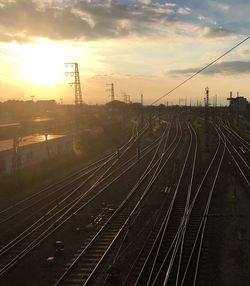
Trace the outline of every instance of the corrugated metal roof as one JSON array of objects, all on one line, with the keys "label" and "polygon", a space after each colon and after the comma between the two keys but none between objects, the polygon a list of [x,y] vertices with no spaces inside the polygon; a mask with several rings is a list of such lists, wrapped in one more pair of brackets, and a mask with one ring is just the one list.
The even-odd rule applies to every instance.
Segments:
[{"label": "corrugated metal roof", "polygon": [[[19,142],[19,147],[38,143],[46,141],[45,140],[45,135],[41,134],[35,134],[37,135],[33,135],[22,137],[20,143]],[[1,140],[0,143],[0,152],[3,151],[11,150],[13,147],[13,139],[10,139],[6,140]],[[68,136],[66,135],[62,135],[48,134],[47,139],[48,140],[52,140]]]},{"label": "corrugated metal roof", "polygon": [[4,124],[0,124],[0,128],[10,127],[17,126],[17,127],[20,126],[20,123],[8,123]]}]

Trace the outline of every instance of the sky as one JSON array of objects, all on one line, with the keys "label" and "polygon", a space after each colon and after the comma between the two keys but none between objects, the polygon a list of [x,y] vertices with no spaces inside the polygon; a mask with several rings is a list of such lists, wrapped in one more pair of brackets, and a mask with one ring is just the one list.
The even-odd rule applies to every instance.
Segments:
[{"label": "sky", "polygon": [[[202,0],[178,0],[172,1],[152,0],[15,0],[0,0],[0,102],[11,99],[28,100],[54,99],[58,102],[74,103],[74,89],[69,83],[74,81],[74,74],[64,74],[72,71],[70,66],[66,67],[64,63],[71,62],[79,64],[83,101],[88,104],[104,104],[110,100],[107,84],[114,83],[115,99],[123,100],[124,93],[129,94],[132,102],[140,102],[140,94],[144,94],[144,104],[150,104],[207,64],[228,50],[249,35],[250,19],[250,2],[246,0]],[[211,105],[217,94],[217,103],[224,105],[231,90],[235,97],[237,92],[250,100],[249,78],[250,74],[250,39],[212,66],[172,93],[156,103],[170,104],[183,103],[185,98],[191,104],[203,103],[205,87],[209,87]]]}]

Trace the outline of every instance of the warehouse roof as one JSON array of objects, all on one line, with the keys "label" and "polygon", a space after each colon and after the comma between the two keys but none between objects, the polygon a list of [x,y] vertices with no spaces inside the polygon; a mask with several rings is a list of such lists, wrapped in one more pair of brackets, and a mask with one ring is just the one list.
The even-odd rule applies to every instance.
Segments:
[{"label": "warehouse roof", "polygon": [[[38,143],[43,142],[46,140],[45,135],[43,134],[37,134],[33,135],[27,136],[21,138],[19,143],[19,147]],[[13,139],[10,139],[6,140],[1,140],[0,143],[0,152],[3,151],[11,150],[13,147]],[[52,140],[64,137],[67,135],[62,135],[48,134],[47,139],[48,140]]]},{"label": "warehouse roof", "polygon": [[16,126],[16,127],[20,126],[20,123],[7,123],[3,124],[0,124],[0,128],[3,128]]}]

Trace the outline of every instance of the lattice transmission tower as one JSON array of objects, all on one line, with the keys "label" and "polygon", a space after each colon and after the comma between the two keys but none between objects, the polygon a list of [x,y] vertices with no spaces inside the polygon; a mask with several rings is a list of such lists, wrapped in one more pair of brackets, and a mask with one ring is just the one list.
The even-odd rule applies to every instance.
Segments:
[{"label": "lattice transmission tower", "polygon": [[110,95],[109,95],[111,99],[111,101],[114,101],[115,99],[114,87],[114,83],[110,83],[112,84],[107,84],[107,86],[111,86],[109,87],[111,88],[106,90],[110,92]]},{"label": "lattice transmission tower", "polygon": [[71,87],[72,86],[75,85],[75,105],[82,105],[83,102],[82,97],[81,85],[80,80],[80,76],[78,63],[65,63],[65,67],[67,68],[69,67],[73,69],[73,71],[64,72],[66,76],[71,75],[69,76],[74,76],[74,82],[69,83]]}]

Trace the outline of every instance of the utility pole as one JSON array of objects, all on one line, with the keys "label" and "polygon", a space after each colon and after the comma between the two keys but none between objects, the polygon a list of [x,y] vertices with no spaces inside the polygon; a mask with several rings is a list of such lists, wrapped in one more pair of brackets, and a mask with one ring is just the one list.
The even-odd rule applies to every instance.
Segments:
[{"label": "utility pole", "polygon": [[110,83],[112,84],[107,84],[107,86],[111,86],[109,87],[111,88],[106,90],[110,92],[110,95],[109,95],[111,99],[111,101],[114,101],[115,100],[114,87],[114,83]]},{"label": "utility pole", "polygon": [[74,82],[69,83],[71,87],[72,86],[75,85],[75,119],[74,144],[77,150],[81,148],[81,136],[80,132],[81,128],[81,122],[80,113],[83,101],[82,98],[82,94],[80,80],[79,68],[78,63],[65,63],[66,68],[70,67],[74,71],[66,72],[65,73],[66,76],[70,75],[72,78],[74,75]]},{"label": "utility pole", "polygon": [[239,101],[239,91],[237,91],[236,106],[236,121],[237,119],[236,123],[237,121],[237,126],[239,126],[239,114],[240,110]]},{"label": "utility pole", "polygon": [[184,102],[185,102],[185,107],[187,104],[187,98],[179,98],[179,106],[181,106],[181,103]]},{"label": "utility pole", "polygon": [[127,103],[131,103],[130,95],[127,95]]},{"label": "utility pole", "polygon": [[207,86],[205,89],[205,96],[206,94],[205,101],[205,107],[208,107],[209,105],[209,89]]},{"label": "utility pole", "polygon": [[140,166],[141,152],[139,142],[138,141],[137,154],[138,170],[138,182],[140,179],[140,168],[141,170]]},{"label": "utility pole", "polygon": [[22,139],[18,136],[14,136],[13,141],[13,169],[15,174],[17,170],[18,170],[20,161],[19,150],[19,145]]},{"label": "utility pole", "polygon": [[205,107],[205,125],[206,141],[206,148],[208,151],[208,134],[209,130],[208,126],[209,116],[209,89],[207,86],[205,89],[205,97],[204,99],[205,103],[204,101]]},{"label": "utility pole", "polygon": [[143,125],[144,120],[144,116],[143,103],[144,103],[143,100],[144,102],[143,94],[141,94],[141,125]]},{"label": "utility pole", "polygon": [[230,95],[229,98],[226,99],[229,100],[229,111],[230,115],[229,113],[230,119],[230,121],[233,121],[234,114],[233,113],[234,109],[233,111],[233,96],[232,91],[230,91]]},{"label": "utility pole", "polygon": [[69,67],[73,69],[75,71],[65,72],[65,74],[66,76],[71,75],[69,76],[74,76],[74,82],[69,83],[71,87],[72,86],[75,85],[75,105],[77,106],[81,106],[83,102],[82,98],[82,94],[80,80],[79,68],[78,63],[65,63],[65,67],[67,68]]},{"label": "utility pole", "polygon": [[124,92],[123,94],[124,100],[124,101],[126,104],[130,103],[130,95],[129,95]]}]

